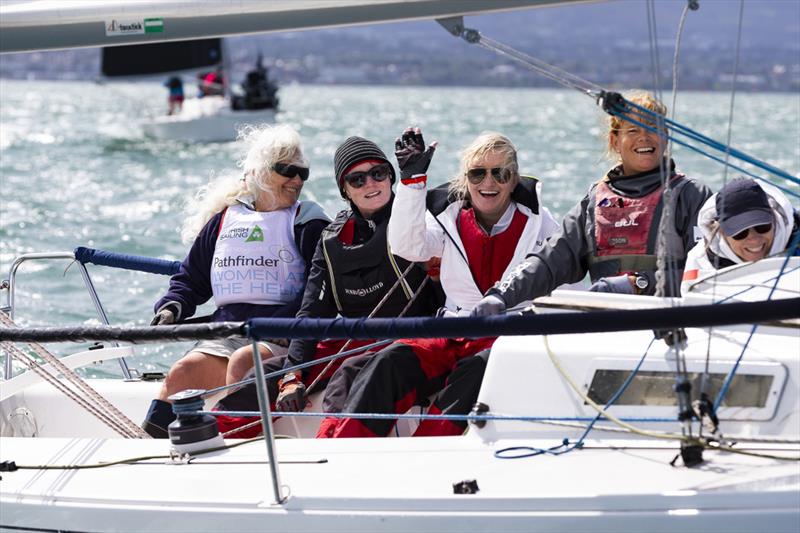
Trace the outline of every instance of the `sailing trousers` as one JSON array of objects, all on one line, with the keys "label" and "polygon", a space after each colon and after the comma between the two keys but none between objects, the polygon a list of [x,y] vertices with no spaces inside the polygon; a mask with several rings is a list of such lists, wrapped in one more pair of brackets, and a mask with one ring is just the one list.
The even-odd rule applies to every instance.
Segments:
[{"label": "sailing trousers", "polygon": [[[315,365],[303,370],[303,383],[308,387],[325,369],[325,374],[316,387],[326,387],[326,398],[323,404],[325,412],[340,412],[349,388],[357,373],[370,357],[365,354],[356,354],[335,360],[326,371],[327,362]],[[251,411],[258,410],[258,399],[255,384],[251,383],[221,399],[214,408],[215,411]],[[221,433],[226,433],[260,419],[258,417],[245,417],[222,415],[217,415],[218,425]],[[346,340],[326,340],[318,343],[314,355],[315,360],[341,352]],[[262,365],[265,374],[278,372],[287,367],[287,356],[269,358]],[[267,390],[270,401],[270,408],[274,410],[274,403],[278,393],[278,382],[282,373],[266,380]],[[261,424],[229,434],[229,438],[249,438],[257,436],[261,433]],[[374,340],[355,340],[350,342],[346,350],[354,349],[375,342]],[[329,389],[331,393],[331,400],[327,399]],[[248,377],[252,377],[252,370]]]},{"label": "sailing trousers", "polygon": [[[488,351],[496,338],[467,339],[463,338],[450,339],[440,338],[436,339],[404,339],[375,354],[358,374],[353,383],[343,409],[343,413],[404,413],[418,401],[438,392],[429,413],[467,414],[476,400],[488,356]],[[388,435],[396,421],[383,419],[360,419],[354,418],[342,418],[333,431],[333,437],[368,437]],[[454,435],[463,433],[467,424],[441,420],[424,420],[415,432],[415,436]]]}]

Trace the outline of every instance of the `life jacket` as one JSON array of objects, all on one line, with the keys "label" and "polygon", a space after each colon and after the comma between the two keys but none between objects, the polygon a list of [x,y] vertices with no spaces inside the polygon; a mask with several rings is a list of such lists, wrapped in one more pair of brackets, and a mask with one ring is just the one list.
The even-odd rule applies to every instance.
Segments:
[{"label": "life jacket", "polygon": [[486,233],[477,222],[473,207],[460,210],[458,217],[458,231],[466,253],[471,273],[480,291],[484,293],[496,283],[502,276],[513,256],[517,245],[528,218],[520,211],[515,209],[512,220],[508,228],[501,233],[491,236]]},{"label": "life jacket", "polygon": [[[589,261],[589,272],[592,280],[625,273],[657,269],[659,226],[664,206],[663,197],[664,187],[660,186],[645,196],[634,198],[621,195],[613,191],[605,180],[597,184],[589,200],[589,209],[593,210],[595,250]],[[670,224],[665,229],[664,241],[665,247],[665,257],[672,262],[676,262],[681,269],[684,265],[686,252],[683,241],[674,224]],[[676,202],[681,190],[688,182],[682,174],[677,174],[672,177],[670,188],[671,211],[674,215]]]},{"label": "life jacket", "polygon": [[[364,317],[369,315],[399,279],[399,284],[374,316],[379,317],[398,317],[426,277],[426,272],[418,265],[413,266],[407,275],[402,275],[410,262],[391,254],[386,237],[388,218],[376,225],[374,235],[364,243],[352,244],[354,223],[352,211],[342,211],[324,231],[321,238],[324,255],[328,270],[330,285],[339,314],[346,317]],[[406,313],[407,316],[418,316],[431,313],[423,310],[429,307],[432,294],[420,294]]]},{"label": "life jacket", "polygon": [[282,305],[292,302],[305,290],[305,262],[296,244],[294,236],[295,215],[298,210],[299,202],[288,208],[267,212],[254,211],[240,204],[232,205],[225,211],[215,246],[210,273],[213,296],[217,307],[235,303],[247,303],[259,305]]}]

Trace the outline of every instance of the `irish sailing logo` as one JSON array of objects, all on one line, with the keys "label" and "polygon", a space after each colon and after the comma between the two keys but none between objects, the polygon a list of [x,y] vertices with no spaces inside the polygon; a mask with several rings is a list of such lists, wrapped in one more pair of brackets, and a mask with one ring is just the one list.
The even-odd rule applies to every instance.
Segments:
[{"label": "irish sailing logo", "polygon": [[262,229],[258,225],[254,225],[252,230],[245,242],[264,242],[264,235]]}]

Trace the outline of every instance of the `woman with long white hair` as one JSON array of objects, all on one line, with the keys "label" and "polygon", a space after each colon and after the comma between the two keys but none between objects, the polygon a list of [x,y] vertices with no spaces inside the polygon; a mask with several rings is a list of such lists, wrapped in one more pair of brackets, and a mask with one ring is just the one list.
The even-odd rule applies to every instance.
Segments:
[{"label": "woman with long white hair", "polygon": [[[184,240],[194,241],[177,274],[171,277],[168,291],[156,304],[152,326],[179,323],[192,316],[198,306],[213,298],[216,307],[211,321],[239,321],[254,317],[293,317],[299,308],[314,251],[322,231],[329,221],[320,206],[313,202],[297,200],[309,173],[309,165],[302,149],[299,134],[289,125],[250,127],[240,135],[247,152],[239,164],[242,172],[239,177],[219,179],[203,189],[191,206],[182,233]],[[154,437],[167,437],[166,428],[175,417],[168,399],[170,395],[185,389],[208,389],[239,381],[252,366],[252,361],[244,357],[230,358],[235,351],[249,342],[245,337],[200,341],[171,367],[157,399],[153,401],[142,427]],[[285,355],[287,342],[262,342],[264,358]]]}]

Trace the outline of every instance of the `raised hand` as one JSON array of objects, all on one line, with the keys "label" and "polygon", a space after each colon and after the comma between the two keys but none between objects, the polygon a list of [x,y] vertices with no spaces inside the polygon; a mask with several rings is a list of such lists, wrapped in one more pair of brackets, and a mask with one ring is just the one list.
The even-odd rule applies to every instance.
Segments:
[{"label": "raised hand", "polygon": [[406,179],[416,175],[426,174],[437,144],[438,143],[434,142],[426,148],[421,130],[421,128],[407,128],[403,133],[401,137],[396,139],[395,144],[395,153],[401,173],[401,178]]}]

